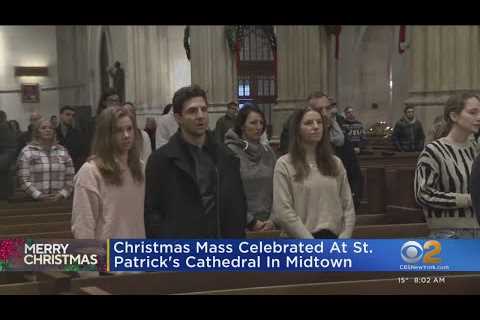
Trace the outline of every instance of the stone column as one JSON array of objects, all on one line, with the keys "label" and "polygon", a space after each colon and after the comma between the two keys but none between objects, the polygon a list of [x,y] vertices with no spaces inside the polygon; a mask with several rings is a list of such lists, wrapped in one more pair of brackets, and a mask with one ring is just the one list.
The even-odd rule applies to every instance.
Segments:
[{"label": "stone column", "polygon": [[150,116],[159,119],[164,106],[171,101],[170,86],[170,77],[167,34],[167,26],[127,26],[127,50],[128,60],[126,82],[126,100],[135,103],[137,107],[137,115],[139,126],[143,129],[145,122],[145,117]]},{"label": "stone column", "polygon": [[480,83],[479,68],[480,70],[478,53],[480,49],[479,26],[409,26],[411,38],[410,48],[411,52],[410,59],[410,80],[409,97],[404,103],[416,107],[416,117],[422,121],[426,135],[432,126],[434,118],[443,112],[444,104],[451,94],[468,90],[478,90]]},{"label": "stone column", "polygon": [[234,54],[228,46],[226,39],[224,26],[190,26],[191,54],[191,76],[192,84],[196,84],[206,90],[209,104],[209,126],[213,129],[217,120],[226,112],[226,106],[229,101],[237,98],[236,87],[236,79],[234,59]]},{"label": "stone column", "polygon": [[328,49],[329,45],[328,38],[324,29],[319,26],[276,26],[277,34],[277,79],[278,89],[277,104],[273,109],[272,117],[273,127],[272,140],[278,140],[282,130],[283,124],[292,111],[298,108],[306,106],[306,99],[309,93],[316,91],[323,91],[327,93],[329,80]]}]

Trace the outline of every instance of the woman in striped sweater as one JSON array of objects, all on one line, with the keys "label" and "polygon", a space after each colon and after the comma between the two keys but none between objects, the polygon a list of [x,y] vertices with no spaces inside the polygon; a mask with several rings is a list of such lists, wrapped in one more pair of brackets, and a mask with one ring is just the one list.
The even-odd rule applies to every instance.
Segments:
[{"label": "woman in striped sweater", "polygon": [[470,175],[473,162],[478,153],[478,146],[472,134],[478,132],[480,127],[480,97],[475,93],[464,93],[450,97],[447,102],[444,111],[446,130],[443,130],[444,135],[426,145],[418,160],[415,178],[415,190],[416,200],[422,207],[431,232],[431,237],[438,238],[477,238],[480,234],[480,227],[475,217],[472,207],[472,200],[470,194]]}]

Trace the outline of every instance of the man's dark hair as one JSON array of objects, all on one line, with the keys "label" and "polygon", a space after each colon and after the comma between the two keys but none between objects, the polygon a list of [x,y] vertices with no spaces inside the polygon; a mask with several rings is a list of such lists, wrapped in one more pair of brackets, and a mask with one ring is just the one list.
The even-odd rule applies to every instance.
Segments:
[{"label": "man's dark hair", "polygon": [[2,110],[0,110],[0,123],[6,122],[7,118],[6,112]]},{"label": "man's dark hair", "polygon": [[404,107],[404,113],[408,112],[406,111],[410,109],[414,110],[414,108],[415,107],[408,105]]},{"label": "man's dark hair", "polygon": [[73,107],[69,106],[63,106],[60,110],[60,114],[61,114],[65,111],[69,110],[73,112],[75,112],[75,109]]},{"label": "man's dark hair", "polygon": [[307,101],[308,101],[314,98],[318,98],[327,97],[328,99],[328,96],[324,93],[320,91],[317,91],[312,93],[307,97]]},{"label": "man's dark hair", "polygon": [[231,105],[235,106],[238,106],[238,104],[234,101],[232,101],[228,103],[227,106],[228,107],[233,106]]},{"label": "man's dark hair", "polygon": [[249,114],[252,112],[254,112],[258,113],[261,117],[263,121],[263,126],[262,135],[264,131],[265,133],[266,125],[266,121],[264,113],[255,105],[252,103],[245,103],[238,113],[233,130],[234,130],[236,134],[240,137],[242,136],[242,127],[244,126]]},{"label": "man's dark hair", "polygon": [[106,105],[104,104],[109,96],[111,96],[116,95],[120,97],[118,93],[115,89],[111,88],[107,88],[102,94],[99,101],[96,114],[99,115],[106,107]]},{"label": "man's dark hair", "polygon": [[346,112],[350,110],[354,111],[353,110],[353,107],[349,106],[347,106],[344,110],[344,112]]},{"label": "man's dark hair", "polygon": [[184,103],[189,100],[196,97],[200,97],[204,98],[205,102],[208,104],[207,100],[206,93],[202,88],[197,85],[193,85],[191,86],[183,87],[176,91],[172,100],[172,102],[174,113],[181,114],[182,112]]}]

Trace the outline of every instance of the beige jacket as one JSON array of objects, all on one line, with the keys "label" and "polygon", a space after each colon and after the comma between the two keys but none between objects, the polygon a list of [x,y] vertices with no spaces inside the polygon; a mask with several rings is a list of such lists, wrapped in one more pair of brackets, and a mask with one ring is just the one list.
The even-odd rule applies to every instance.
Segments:
[{"label": "beige jacket", "polygon": [[311,169],[309,175],[301,182],[294,181],[295,170],[290,159],[290,155],[286,154],[277,161],[274,171],[273,208],[274,221],[281,226],[288,236],[295,238],[313,238],[312,234],[322,229],[328,229],[336,234],[341,238],[351,238],[355,223],[355,212],[350,188],[344,166],[339,158],[335,157],[341,173],[336,177],[329,177],[322,175],[315,164],[310,164]]}]

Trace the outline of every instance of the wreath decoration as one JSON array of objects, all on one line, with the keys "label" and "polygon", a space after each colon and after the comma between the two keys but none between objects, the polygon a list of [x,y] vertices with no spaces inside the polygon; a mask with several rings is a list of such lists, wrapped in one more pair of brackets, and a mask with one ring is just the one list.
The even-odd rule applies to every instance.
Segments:
[{"label": "wreath decoration", "polygon": [[[236,47],[241,43],[252,26],[248,25],[231,25],[229,26],[225,26],[225,34],[228,45],[231,51],[235,52],[240,49]],[[275,35],[273,26],[268,25],[266,26],[258,26],[256,27],[262,29],[267,37],[271,47],[274,52],[277,48],[276,36]],[[190,36],[190,27],[191,26],[187,25],[184,30],[184,46],[187,58],[189,60],[191,59]]]},{"label": "wreath decoration", "polygon": [[[231,25],[229,26],[225,26],[225,33],[228,45],[231,51],[235,52],[239,50],[237,47],[243,40],[247,34],[253,26],[249,25]],[[273,27],[272,25],[262,26],[264,25],[255,27],[262,29],[267,37],[270,44],[271,48],[275,51],[277,47],[276,38]]]}]

